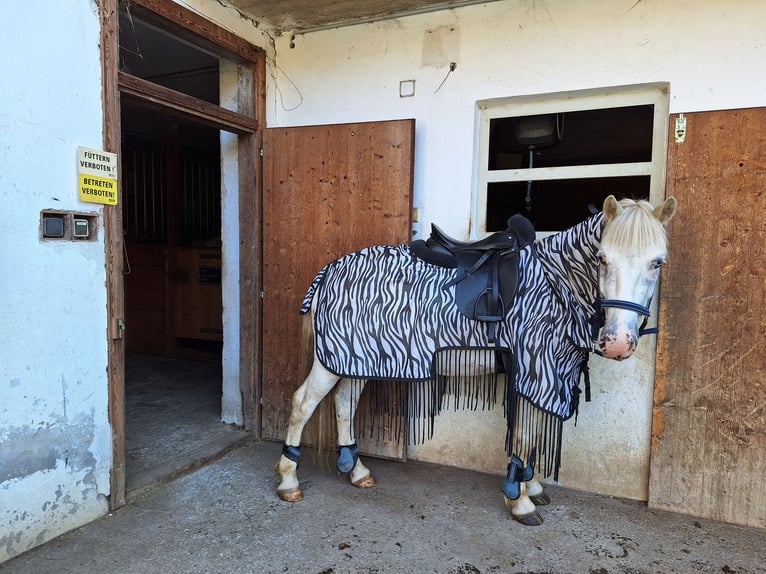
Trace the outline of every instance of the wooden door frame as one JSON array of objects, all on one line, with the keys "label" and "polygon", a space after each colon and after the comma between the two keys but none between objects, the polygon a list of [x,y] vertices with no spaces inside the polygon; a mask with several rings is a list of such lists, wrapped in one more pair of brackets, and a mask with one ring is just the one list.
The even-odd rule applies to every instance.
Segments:
[{"label": "wooden door frame", "polygon": [[[238,134],[239,262],[240,379],[245,427],[260,435],[261,415],[259,406],[261,377],[261,319],[260,294],[262,287],[261,239],[262,235],[262,191],[260,150],[265,119],[265,54],[263,50],[171,0],[130,0],[130,9],[133,14],[185,40],[238,65],[238,112],[234,112],[119,71],[119,0],[100,0],[100,5],[104,150],[118,154],[118,165],[121,165],[121,121],[120,102],[122,97],[134,99],[144,105],[218,129]],[[104,225],[107,289],[109,415],[113,438],[113,457],[110,478],[110,508],[115,509],[126,504],[125,431],[125,375],[124,304],[122,206],[104,206]]]}]

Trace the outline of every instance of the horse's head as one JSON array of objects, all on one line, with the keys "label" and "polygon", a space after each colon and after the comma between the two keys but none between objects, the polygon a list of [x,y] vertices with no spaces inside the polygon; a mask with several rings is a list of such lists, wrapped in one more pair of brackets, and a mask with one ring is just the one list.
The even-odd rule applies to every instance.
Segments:
[{"label": "horse's head", "polygon": [[599,285],[603,315],[603,326],[597,337],[598,352],[604,357],[620,360],[630,357],[637,347],[642,320],[649,315],[648,307],[667,253],[667,240],[664,226],[673,216],[676,210],[676,200],[672,196],[655,209],[648,202],[625,199],[618,202],[613,195],[604,201],[604,225],[599,252]]}]

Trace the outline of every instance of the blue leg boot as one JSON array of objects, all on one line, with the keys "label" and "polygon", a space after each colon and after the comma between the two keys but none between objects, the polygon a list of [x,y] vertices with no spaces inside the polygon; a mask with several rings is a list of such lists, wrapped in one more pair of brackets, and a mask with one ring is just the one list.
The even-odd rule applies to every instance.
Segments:
[{"label": "blue leg boot", "polygon": [[342,474],[348,474],[352,472],[359,458],[359,450],[356,443],[349,445],[341,445],[339,448],[339,457],[336,466],[337,470]]},{"label": "blue leg boot", "polygon": [[508,466],[508,471],[507,476],[503,484],[502,489],[503,493],[511,500],[516,500],[520,495],[520,486],[524,476],[524,467],[520,458],[512,454],[511,461]]}]

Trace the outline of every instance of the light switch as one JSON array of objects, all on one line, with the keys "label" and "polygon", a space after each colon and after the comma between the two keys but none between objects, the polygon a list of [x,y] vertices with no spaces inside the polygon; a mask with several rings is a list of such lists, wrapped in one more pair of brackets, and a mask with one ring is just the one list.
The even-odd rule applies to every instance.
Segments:
[{"label": "light switch", "polygon": [[43,217],[43,237],[54,238],[63,238],[65,229],[64,224],[64,218],[60,216],[50,215]]}]

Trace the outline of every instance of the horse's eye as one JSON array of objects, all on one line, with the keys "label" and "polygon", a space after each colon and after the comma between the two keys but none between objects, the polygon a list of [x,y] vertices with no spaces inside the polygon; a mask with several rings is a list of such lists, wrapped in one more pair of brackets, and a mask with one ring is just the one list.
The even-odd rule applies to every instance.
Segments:
[{"label": "horse's eye", "polygon": [[605,256],[601,254],[598,255],[599,263],[605,267],[608,266],[608,262],[606,256]]},{"label": "horse's eye", "polygon": [[659,269],[660,268],[664,265],[665,261],[665,260],[661,258],[657,258],[652,261],[651,267],[655,269]]}]

